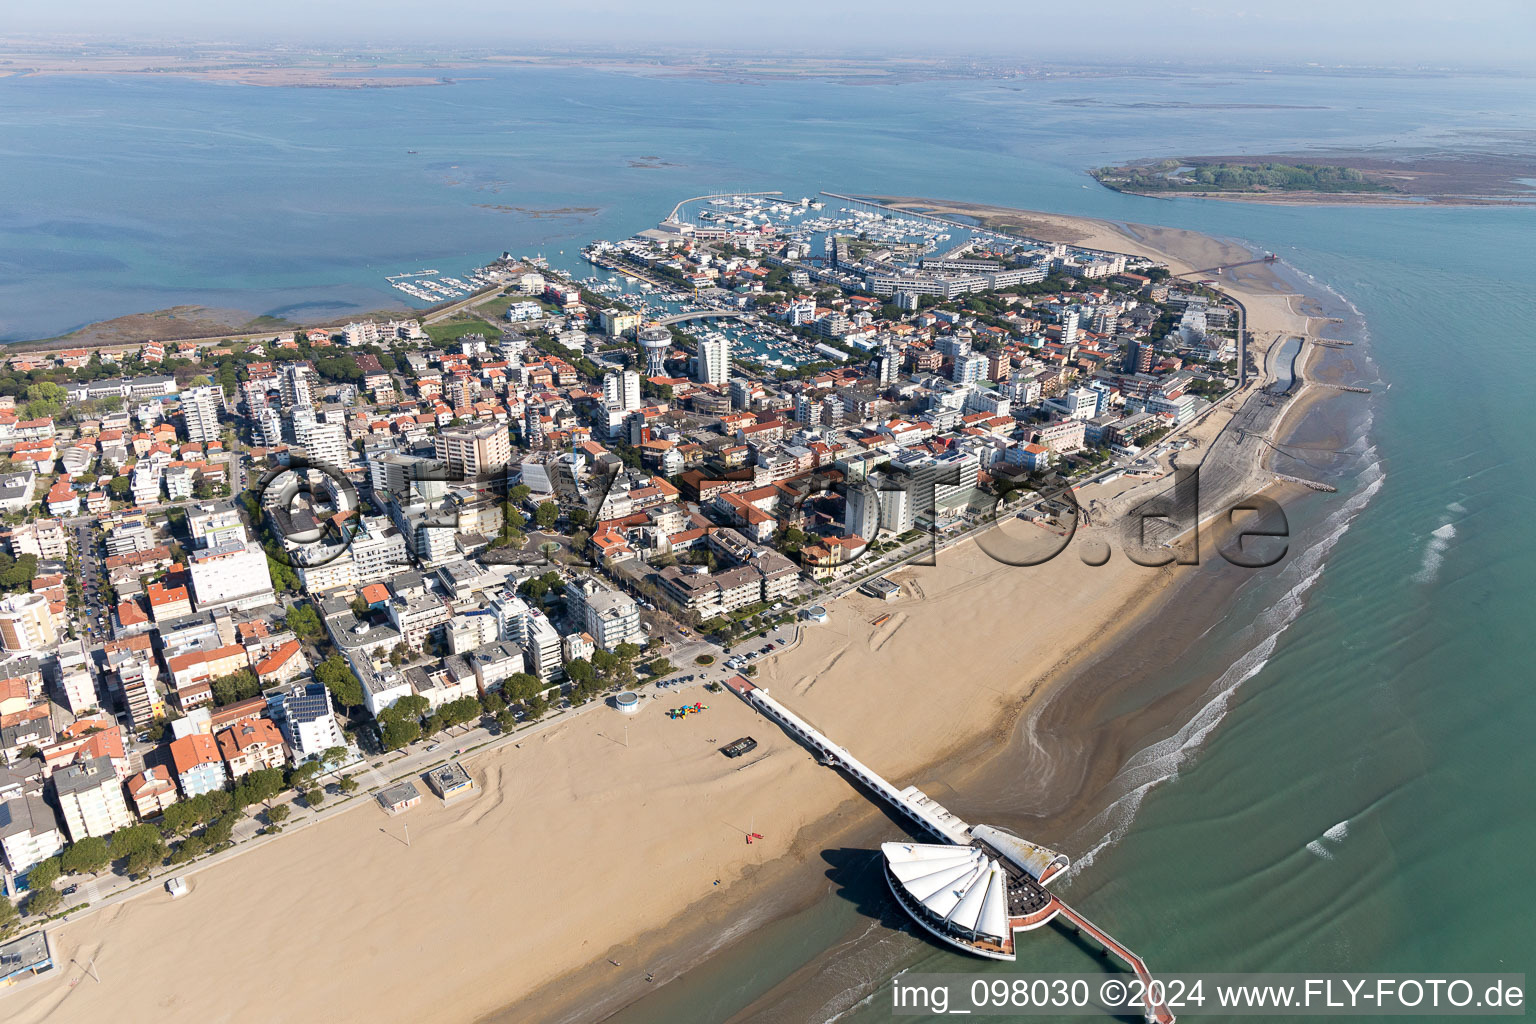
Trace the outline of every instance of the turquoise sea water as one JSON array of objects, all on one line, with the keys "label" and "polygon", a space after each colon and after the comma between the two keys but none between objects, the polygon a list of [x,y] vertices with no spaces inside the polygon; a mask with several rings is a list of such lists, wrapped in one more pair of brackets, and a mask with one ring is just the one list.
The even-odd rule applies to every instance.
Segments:
[{"label": "turquoise sea water", "polygon": [[[1212,704],[1183,731],[1137,756],[1117,786],[1126,799],[1077,836],[1045,836],[1078,859],[1071,900],[1163,970],[1529,970],[1536,943],[1536,887],[1527,868],[1536,839],[1530,613],[1536,552],[1528,523],[1536,503],[1528,415],[1536,302],[1536,209],[1275,207],[1144,199],[1099,190],[1081,169],[1143,155],[1433,145],[1508,149],[1536,144],[1536,86],[1530,80],[1231,75],[885,85],[646,78],[574,70],[507,73],[445,87],[350,91],[252,88],[162,80],[0,79],[0,338],[40,337],[108,316],[193,302],[275,313],[377,308],[394,298],[382,276],[424,265],[459,271],[507,249],[573,255],[582,242],[648,227],[681,197],[727,187],[942,196],[1191,228],[1269,248],[1311,279],[1362,345],[1358,378],[1376,390],[1351,410],[1343,455],[1313,460],[1342,487],[1292,509],[1299,542],[1282,571],[1256,574],[1178,674],[1211,683]],[[821,904],[766,930],[620,1015],[629,1024],[665,1021],[883,1019],[882,986],[900,969],[983,969],[876,923],[883,905],[873,872],[833,866],[836,885]],[[1054,933],[1024,939],[1020,969],[1092,970],[1093,959]],[[485,207],[594,211],[535,216]]]}]

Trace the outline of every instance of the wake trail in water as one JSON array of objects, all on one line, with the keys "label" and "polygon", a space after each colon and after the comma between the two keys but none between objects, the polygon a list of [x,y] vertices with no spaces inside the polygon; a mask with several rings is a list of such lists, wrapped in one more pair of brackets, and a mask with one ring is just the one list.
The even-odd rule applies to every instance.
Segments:
[{"label": "wake trail in water", "polygon": [[1224,718],[1238,689],[1262,670],[1272,655],[1280,638],[1301,612],[1306,594],[1320,578],[1330,552],[1383,485],[1385,477],[1378,462],[1373,462],[1361,477],[1370,481],[1323,521],[1324,536],[1284,570],[1300,578],[1249,627],[1249,633],[1262,634],[1206,691],[1207,700],[1186,725],[1166,739],[1150,744],[1129,759],[1111,785],[1121,793],[1073,837],[1075,846],[1087,851],[1076,858],[1070,870],[1070,876],[1090,866],[1100,852],[1124,837],[1147,793],[1159,785],[1172,780]]}]

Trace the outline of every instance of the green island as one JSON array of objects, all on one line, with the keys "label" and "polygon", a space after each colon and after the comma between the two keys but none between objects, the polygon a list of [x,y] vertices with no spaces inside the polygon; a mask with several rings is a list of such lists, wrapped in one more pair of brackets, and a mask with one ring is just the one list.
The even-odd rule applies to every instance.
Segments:
[{"label": "green island", "polygon": [[1212,162],[1169,158],[1112,167],[1103,167],[1090,172],[1099,183],[1117,191],[1145,194],[1182,193],[1401,193],[1401,189],[1353,167],[1326,164],[1265,162]]}]

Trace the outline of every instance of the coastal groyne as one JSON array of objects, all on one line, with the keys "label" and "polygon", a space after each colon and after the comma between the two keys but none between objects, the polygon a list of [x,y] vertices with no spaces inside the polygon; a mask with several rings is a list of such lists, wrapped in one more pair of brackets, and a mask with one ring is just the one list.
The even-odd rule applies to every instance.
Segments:
[{"label": "coastal groyne", "polygon": [[1338,488],[1332,485],[1278,472],[1274,474],[1277,479],[1306,487],[1315,491],[1330,493],[1336,493]]},{"label": "coastal groyne", "polygon": [[1372,390],[1368,387],[1321,382],[1312,382],[1317,386],[1345,392],[1370,394]]}]

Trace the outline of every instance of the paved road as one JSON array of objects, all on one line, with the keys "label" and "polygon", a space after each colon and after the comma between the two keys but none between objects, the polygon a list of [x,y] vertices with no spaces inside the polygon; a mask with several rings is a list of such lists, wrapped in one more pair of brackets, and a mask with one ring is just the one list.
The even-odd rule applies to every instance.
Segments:
[{"label": "paved road", "polygon": [[[414,745],[406,751],[367,758],[323,777],[329,798],[317,809],[309,809],[295,792],[286,792],[271,805],[287,805],[291,811],[283,833],[305,828],[334,816],[375,804],[373,797],[385,786],[406,777],[418,777],[429,768],[465,751],[458,759],[466,762],[582,716],[609,709],[606,696],[578,707],[562,710],[507,734],[487,726],[463,726]],[[158,868],[149,879],[134,881],[111,872],[85,879],[66,879],[80,887],[77,895],[65,899],[90,903],[87,909],[69,916],[70,921],[121,902],[161,890],[161,883],[170,876],[189,876],[279,839],[282,835],[259,835],[264,825],[262,819],[253,814],[240,820],[234,831],[235,846],[189,864]],[[659,683],[648,683],[636,689],[643,696],[665,700],[672,693],[701,687],[708,682],[719,682],[737,673],[724,665],[725,656],[716,646],[701,640],[663,652],[678,669]],[[798,643],[799,626],[786,626],[770,631],[769,638],[738,646],[738,654],[772,643],[775,654]],[[349,798],[341,798],[334,784],[338,776],[349,773],[358,779],[361,787]],[[705,653],[717,659],[708,669],[695,665],[693,659]],[[693,677],[686,683],[674,682],[684,676]]]}]

